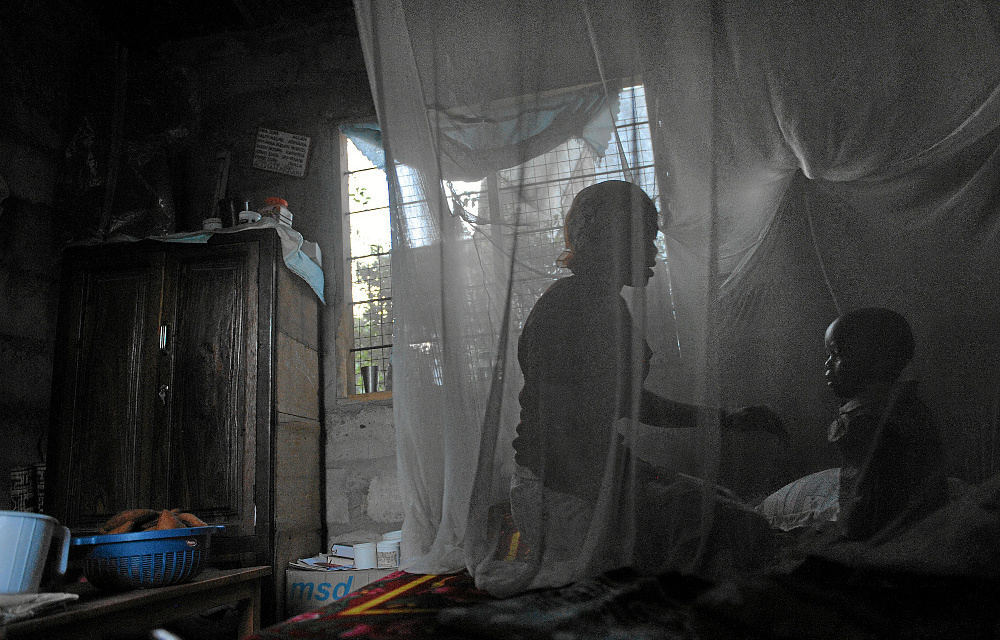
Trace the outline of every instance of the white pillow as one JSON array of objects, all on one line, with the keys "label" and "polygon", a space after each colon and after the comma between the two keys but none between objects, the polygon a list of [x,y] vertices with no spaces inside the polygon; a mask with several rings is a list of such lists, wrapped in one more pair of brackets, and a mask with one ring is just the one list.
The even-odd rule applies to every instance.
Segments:
[{"label": "white pillow", "polygon": [[755,509],[769,520],[772,527],[785,531],[823,521],[835,521],[839,513],[839,468],[831,468],[802,477],[786,485],[763,500]]}]

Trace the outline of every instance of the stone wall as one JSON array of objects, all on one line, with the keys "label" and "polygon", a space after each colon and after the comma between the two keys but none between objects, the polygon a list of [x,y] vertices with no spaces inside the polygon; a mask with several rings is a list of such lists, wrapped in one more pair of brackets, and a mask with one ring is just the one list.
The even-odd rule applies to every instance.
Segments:
[{"label": "stone wall", "polygon": [[374,533],[382,533],[400,528],[403,518],[403,508],[397,479],[396,446],[391,401],[374,401],[342,402],[326,415],[326,469],[327,521],[328,535],[331,541],[351,542]]}]

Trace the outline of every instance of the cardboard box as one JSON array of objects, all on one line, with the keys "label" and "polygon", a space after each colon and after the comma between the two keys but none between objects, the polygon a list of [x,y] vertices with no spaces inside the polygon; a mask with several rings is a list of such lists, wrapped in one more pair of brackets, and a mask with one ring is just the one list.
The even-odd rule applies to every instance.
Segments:
[{"label": "cardboard box", "polygon": [[386,569],[342,570],[323,571],[286,569],[285,615],[289,617],[325,606],[374,581],[399,570],[396,568]]}]

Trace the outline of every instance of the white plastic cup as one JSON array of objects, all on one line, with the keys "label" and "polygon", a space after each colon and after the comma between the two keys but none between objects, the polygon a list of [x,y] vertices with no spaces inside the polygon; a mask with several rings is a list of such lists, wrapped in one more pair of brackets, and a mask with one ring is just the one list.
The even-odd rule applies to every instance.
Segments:
[{"label": "white plastic cup", "polygon": [[355,557],[355,569],[369,569],[376,568],[377,564],[377,554],[376,543],[363,543],[353,545]]},{"label": "white plastic cup", "polygon": [[383,540],[376,543],[377,563],[377,568],[393,568],[399,566],[399,556],[400,542],[397,540]]},{"label": "white plastic cup", "polygon": [[70,532],[54,518],[41,514],[11,511],[0,511],[0,593],[10,594],[38,592],[49,553],[50,545],[59,545],[59,563],[57,570],[59,574],[64,574],[67,568],[70,537]]}]

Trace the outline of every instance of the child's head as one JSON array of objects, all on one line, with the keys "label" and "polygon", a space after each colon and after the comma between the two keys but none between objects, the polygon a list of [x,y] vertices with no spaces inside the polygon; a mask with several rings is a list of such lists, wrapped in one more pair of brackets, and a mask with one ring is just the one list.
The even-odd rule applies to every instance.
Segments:
[{"label": "child's head", "polygon": [[844,314],[832,322],[826,331],[825,340],[828,357],[826,364],[826,377],[828,385],[839,398],[850,398],[877,383],[890,383],[896,380],[914,355],[914,338],[909,324],[902,315],[890,310],[881,308],[863,308]]}]

